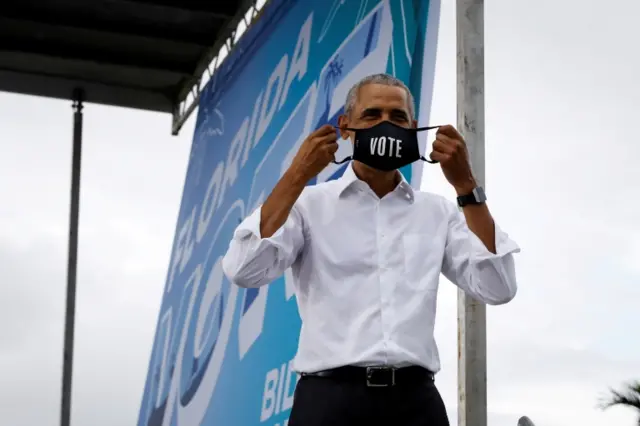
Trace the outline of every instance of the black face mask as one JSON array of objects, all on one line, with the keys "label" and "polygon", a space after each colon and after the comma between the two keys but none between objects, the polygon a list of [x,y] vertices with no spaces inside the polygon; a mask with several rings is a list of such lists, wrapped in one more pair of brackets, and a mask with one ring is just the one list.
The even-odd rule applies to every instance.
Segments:
[{"label": "black face mask", "polygon": [[345,128],[341,130],[355,131],[355,141],[353,145],[353,155],[339,161],[333,160],[336,165],[352,160],[359,161],[373,168],[383,171],[393,171],[419,160],[434,164],[438,162],[426,158],[420,154],[417,136],[418,131],[435,129],[441,126],[436,126],[417,128],[405,128],[388,121],[384,121],[371,127],[362,129]]}]

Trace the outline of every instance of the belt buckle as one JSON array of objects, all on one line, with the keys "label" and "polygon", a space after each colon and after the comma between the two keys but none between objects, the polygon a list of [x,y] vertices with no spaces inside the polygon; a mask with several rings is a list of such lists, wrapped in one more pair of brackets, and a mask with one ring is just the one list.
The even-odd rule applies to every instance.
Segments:
[{"label": "belt buckle", "polygon": [[[391,367],[366,367],[366,374],[367,377],[366,382],[367,387],[382,387],[395,386],[395,368]],[[390,373],[390,380],[381,382],[377,382],[374,377],[376,372],[386,372]]]}]

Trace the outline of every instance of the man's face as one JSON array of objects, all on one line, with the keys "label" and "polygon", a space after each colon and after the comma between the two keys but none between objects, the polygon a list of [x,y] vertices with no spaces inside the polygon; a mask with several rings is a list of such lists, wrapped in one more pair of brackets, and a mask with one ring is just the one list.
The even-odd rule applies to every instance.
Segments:
[{"label": "man's face", "polygon": [[[368,84],[360,88],[355,105],[350,113],[339,118],[339,127],[364,128],[371,127],[383,121],[389,121],[402,127],[408,128],[416,127],[417,123],[411,117],[410,113],[408,96],[405,90],[400,87],[377,84]],[[342,138],[353,140],[353,132],[349,131],[341,131]]]}]

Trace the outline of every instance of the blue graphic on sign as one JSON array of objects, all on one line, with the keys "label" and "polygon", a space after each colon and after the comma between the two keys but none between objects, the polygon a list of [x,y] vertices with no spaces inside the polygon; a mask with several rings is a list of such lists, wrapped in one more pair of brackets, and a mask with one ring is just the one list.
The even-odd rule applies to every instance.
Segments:
[{"label": "blue graphic on sign", "polygon": [[[297,379],[291,363],[296,351],[300,321],[288,273],[268,286],[247,290],[231,285],[222,272],[221,261],[238,223],[262,203],[291,162],[305,136],[322,125],[337,122],[349,88],[364,76],[387,71],[409,84],[416,95],[424,84],[432,84],[432,63],[424,59],[428,12],[434,0],[270,0],[259,21],[248,30],[203,91],[164,293],[138,422],[139,426],[195,426],[200,424],[246,426],[261,424],[286,425]],[[330,165],[310,185],[340,177],[345,166]],[[349,143],[342,140],[338,158],[351,153]],[[420,100],[418,110],[431,100]],[[411,179],[410,167],[402,171]]]}]

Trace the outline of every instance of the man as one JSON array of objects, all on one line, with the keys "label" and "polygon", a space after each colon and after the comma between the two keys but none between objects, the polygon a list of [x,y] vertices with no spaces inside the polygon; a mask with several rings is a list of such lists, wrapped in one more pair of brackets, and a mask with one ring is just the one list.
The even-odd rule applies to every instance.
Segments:
[{"label": "man", "polygon": [[382,73],[365,78],[349,91],[343,116],[339,118],[340,134],[354,143],[353,160],[340,179],[308,187],[307,183],[333,161],[338,146],[335,127],[325,125],[307,137],[291,164],[262,206],[239,224],[223,262],[224,273],[238,286],[255,288],[270,283],[291,266],[302,325],[295,367],[300,374],[288,426],[357,425],[439,426],[449,424],[443,402],[434,384],[433,375],[441,368],[433,335],[438,283],[440,272],[474,298],[494,306],[512,300],[517,290],[512,254],[520,250],[494,223],[481,190],[473,178],[464,141],[452,126],[440,126],[434,142],[430,161],[439,163],[446,178],[456,191],[463,213],[452,203],[437,195],[413,190],[396,168],[421,158],[418,152],[413,98],[404,83]]}]

